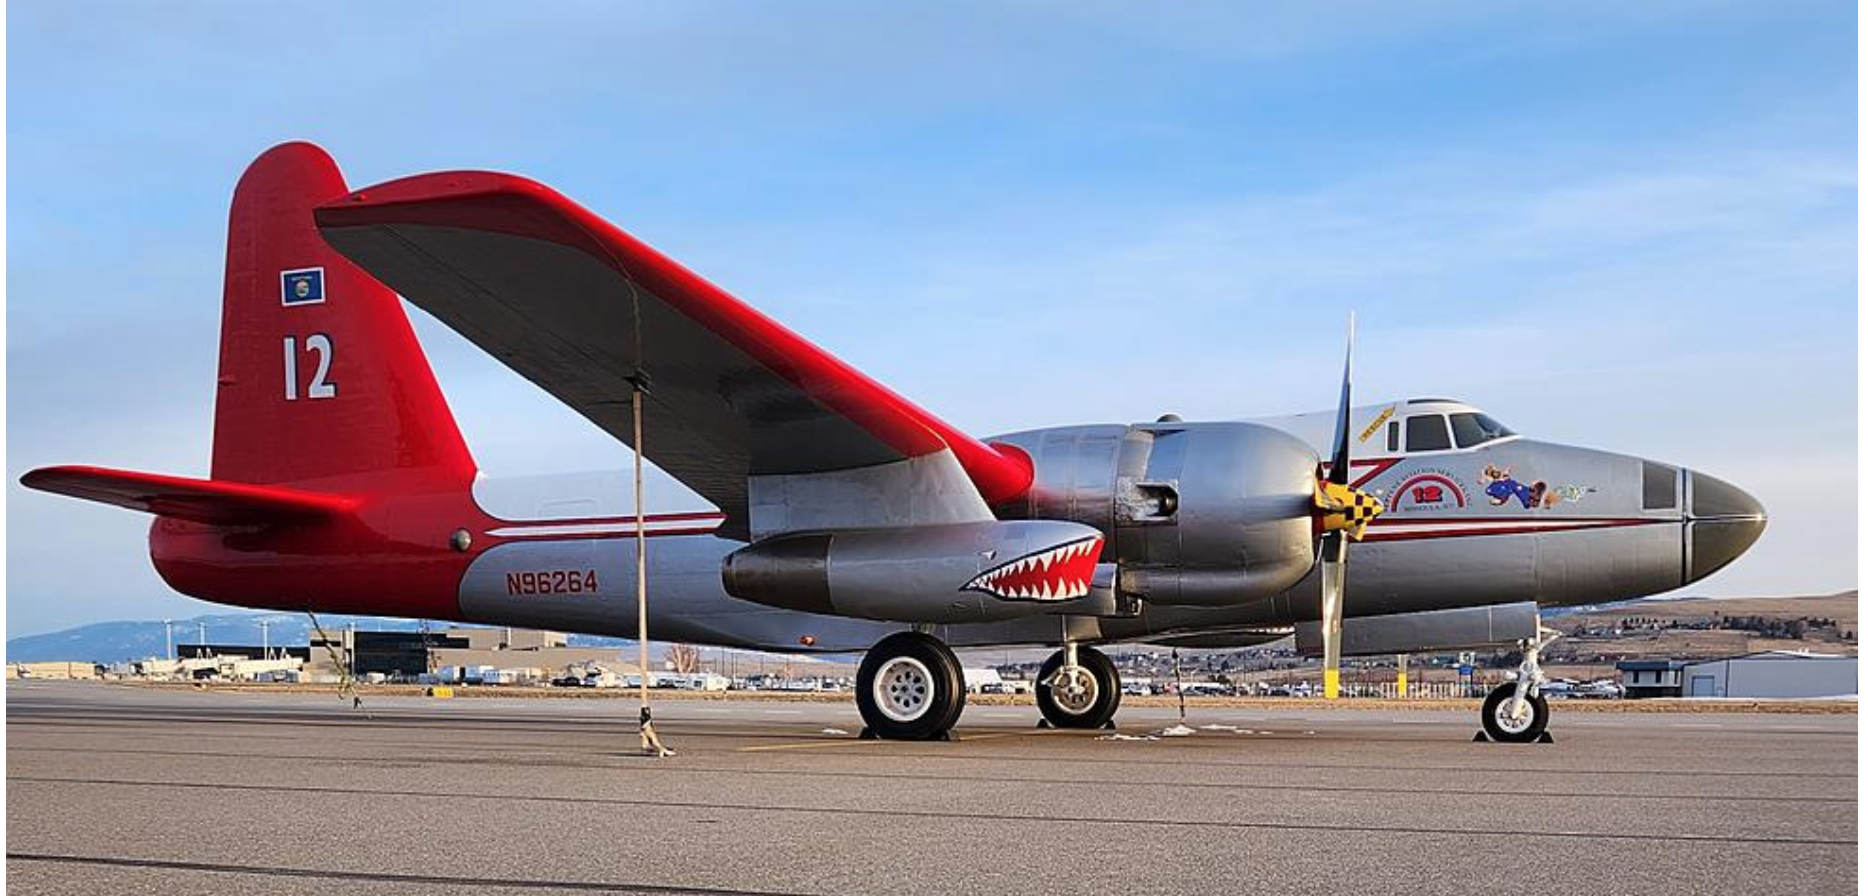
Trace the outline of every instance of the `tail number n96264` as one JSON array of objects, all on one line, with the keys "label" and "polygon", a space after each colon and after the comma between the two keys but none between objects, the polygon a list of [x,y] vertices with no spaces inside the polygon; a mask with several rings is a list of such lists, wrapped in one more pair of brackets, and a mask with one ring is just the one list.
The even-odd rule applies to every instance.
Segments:
[{"label": "tail number n96264", "polygon": [[506,573],[506,586],[509,595],[548,595],[594,593],[598,590],[597,576],[593,569],[579,570],[551,570],[512,572]]}]

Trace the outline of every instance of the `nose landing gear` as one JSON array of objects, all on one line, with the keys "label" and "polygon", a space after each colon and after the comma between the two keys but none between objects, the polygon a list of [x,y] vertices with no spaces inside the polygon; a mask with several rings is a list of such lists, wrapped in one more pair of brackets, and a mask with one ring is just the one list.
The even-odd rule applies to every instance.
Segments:
[{"label": "nose landing gear", "polygon": [[1543,627],[1540,623],[1537,637],[1527,643],[1516,681],[1500,685],[1489,694],[1482,707],[1481,719],[1485,735],[1494,741],[1510,743],[1550,742],[1546,731],[1550,716],[1547,700],[1540,692],[1546,680],[1540,664],[1540,652],[1562,635],[1559,631]]},{"label": "nose landing gear", "polygon": [[1121,690],[1119,676],[1112,661],[1102,652],[1068,642],[1065,648],[1052,655],[1040,668],[1035,689],[1038,704],[1045,720],[1055,728],[1090,729],[1109,727],[1120,702]]}]

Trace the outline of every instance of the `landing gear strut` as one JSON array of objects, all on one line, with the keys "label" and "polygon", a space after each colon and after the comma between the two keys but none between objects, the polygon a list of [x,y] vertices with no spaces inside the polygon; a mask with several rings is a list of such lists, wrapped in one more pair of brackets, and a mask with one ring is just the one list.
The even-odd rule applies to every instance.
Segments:
[{"label": "landing gear strut", "polygon": [[859,711],[867,727],[865,734],[892,740],[938,740],[946,737],[963,711],[966,692],[962,667],[953,652],[939,638],[915,630],[889,635],[868,650],[858,670],[856,694]]},{"label": "landing gear strut", "polygon": [[1531,743],[1544,738],[1550,715],[1547,699],[1541,694],[1541,686],[1547,681],[1539,663],[1541,651],[1561,636],[1561,632],[1543,627],[1540,623],[1537,636],[1527,643],[1516,681],[1500,685],[1489,694],[1482,707],[1481,718],[1485,733],[1494,741],[1513,743]]},{"label": "landing gear strut", "polygon": [[1056,728],[1093,729],[1109,725],[1120,703],[1121,693],[1120,681],[1114,663],[1097,650],[1072,643],[1050,657],[1040,668],[1035,689],[1038,704],[1046,721]]}]

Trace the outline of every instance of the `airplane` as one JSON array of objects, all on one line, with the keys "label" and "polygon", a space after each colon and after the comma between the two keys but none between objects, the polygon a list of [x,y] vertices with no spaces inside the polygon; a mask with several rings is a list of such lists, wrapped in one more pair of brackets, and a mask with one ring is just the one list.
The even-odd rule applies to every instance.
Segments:
[{"label": "airplane", "polygon": [[[1705,578],[1746,552],[1767,523],[1762,505],[1734,485],[1673,464],[1525,438],[1476,407],[1446,398],[1353,405],[1348,355],[1336,410],[1273,420],[1087,424],[976,438],[939,419],[545,185],[514,175],[473,171],[422,174],[352,191],[321,147],[293,141],[260,154],[237,183],[230,214],[210,477],[202,479],[82,466],[36,468],[24,486],[154,514],[148,549],[160,577],[182,594],[248,608],[441,619],[635,638],[638,558],[652,587],[648,631],[663,640],[791,652],[863,652],[855,698],[870,735],[902,741],[947,738],[965,707],[963,676],[952,647],[1055,646],[1034,688],[1043,719],[1059,729],[1109,726],[1122,698],[1115,666],[1096,644],[1240,647],[1295,634],[1300,648],[1323,655],[1324,692],[1337,696],[1341,655],[1410,653],[1515,643],[1525,654],[1518,676],[1485,698],[1480,721],[1493,740],[1523,742],[1542,736],[1550,719],[1539,655],[1556,634],[1540,625],[1538,608],[1617,601],[1672,590]],[[632,516],[627,479],[610,474],[500,481],[482,475],[459,431],[397,296],[428,312],[710,502],[712,509]]]}]

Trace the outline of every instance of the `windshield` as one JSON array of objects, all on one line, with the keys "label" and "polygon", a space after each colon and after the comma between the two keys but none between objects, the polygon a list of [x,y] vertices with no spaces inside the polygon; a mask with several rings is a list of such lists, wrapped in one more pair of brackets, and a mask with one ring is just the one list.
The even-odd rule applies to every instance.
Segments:
[{"label": "windshield", "polygon": [[1459,448],[1467,448],[1516,434],[1486,414],[1473,412],[1451,413],[1450,418],[1455,441]]}]

